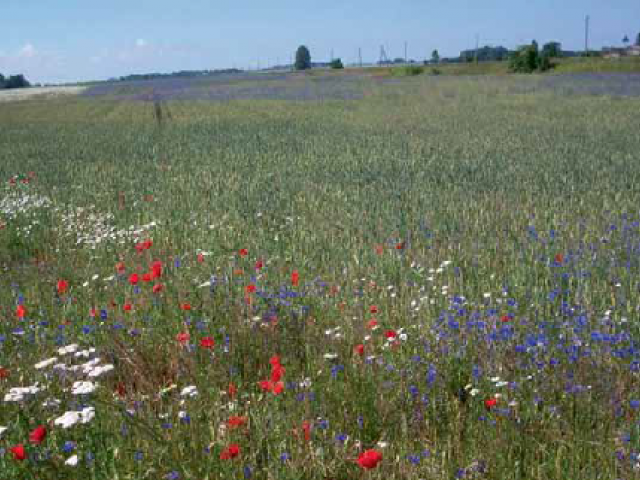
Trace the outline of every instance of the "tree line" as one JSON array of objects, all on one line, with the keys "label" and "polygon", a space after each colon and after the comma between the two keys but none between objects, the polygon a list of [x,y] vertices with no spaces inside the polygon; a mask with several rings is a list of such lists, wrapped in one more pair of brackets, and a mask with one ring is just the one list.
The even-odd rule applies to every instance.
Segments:
[{"label": "tree line", "polygon": [[0,89],[6,89],[25,88],[30,86],[30,84],[24,76],[23,74],[13,75],[6,77],[0,73]]}]

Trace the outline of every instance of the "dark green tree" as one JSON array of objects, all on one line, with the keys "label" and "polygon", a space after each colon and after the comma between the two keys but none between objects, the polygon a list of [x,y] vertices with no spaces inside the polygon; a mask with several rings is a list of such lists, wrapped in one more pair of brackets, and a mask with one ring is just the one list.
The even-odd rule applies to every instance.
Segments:
[{"label": "dark green tree", "polygon": [[309,50],[306,46],[302,45],[296,50],[295,63],[294,65],[296,70],[303,70],[311,68],[311,58]]},{"label": "dark green tree", "polygon": [[549,70],[552,66],[549,56],[545,54],[541,55],[540,54],[537,42],[534,40],[531,45],[526,45],[521,47],[511,56],[509,65],[510,71],[517,73],[531,73],[537,70],[542,71]]},{"label": "dark green tree", "polygon": [[640,46],[640,33],[637,34],[639,35],[637,35],[635,44],[636,46]]},{"label": "dark green tree", "polygon": [[625,35],[622,41],[622,42],[625,46],[626,47],[629,43],[630,40],[629,39],[627,35]]},{"label": "dark green tree", "polygon": [[335,58],[337,59],[333,59],[330,63],[330,67],[333,69],[343,69],[344,67],[344,66],[340,58]]},{"label": "dark green tree", "polygon": [[9,89],[18,88],[25,88],[30,86],[29,82],[26,79],[23,74],[13,75],[9,77],[5,81],[5,88]]},{"label": "dark green tree", "polygon": [[544,45],[542,49],[542,55],[546,55],[550,58],[557,58],[561,57],[562,53],[562,47],[560,43],[553,41],[554,42],[549,42]]},{"label": "dark green tree", "polygon": [[436,49],[432,51],[431,59],[432,63],[439,63],[440,59],[439,53],[437,49]]},{"label": "dark green tree", "polygon": [[0,72],[0,89],[3,89],[5,86],[5,78]]}]

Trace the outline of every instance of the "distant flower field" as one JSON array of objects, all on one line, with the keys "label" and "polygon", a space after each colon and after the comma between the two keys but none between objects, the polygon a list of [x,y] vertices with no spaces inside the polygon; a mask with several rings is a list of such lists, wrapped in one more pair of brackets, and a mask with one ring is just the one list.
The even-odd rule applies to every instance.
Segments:
[{"label": "distant flower field", "polygon": [[511,77],[420,77],[401,79],[283,75],[267,77],[243,76],[224,80],[160,81],[94,86],[77,96],[2,104],[0,121],[0,479],[489,479],[631,479],[640,477],[640,109],[638,78],[633,76]]}]

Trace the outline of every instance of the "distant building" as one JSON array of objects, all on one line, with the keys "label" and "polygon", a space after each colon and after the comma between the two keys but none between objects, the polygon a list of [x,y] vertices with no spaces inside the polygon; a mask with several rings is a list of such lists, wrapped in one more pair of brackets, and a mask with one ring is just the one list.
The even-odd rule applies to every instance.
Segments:
[{"label": "distant building", "polygon": [[498,61],[507,60],[509,56],[509,51],[507,48],[500,46],[494,47],[487,46],[477,49],[469,50],[465,50],[460,53],[460,61],[465,62],[471,62],[477,60],[481,62],[484,61]]},{"label": "distant building", "polygon": [[602,47],[602,56],[605,58],[619,58],[629,56],[640,56],[640,46],[635,45],[627,47]]}]

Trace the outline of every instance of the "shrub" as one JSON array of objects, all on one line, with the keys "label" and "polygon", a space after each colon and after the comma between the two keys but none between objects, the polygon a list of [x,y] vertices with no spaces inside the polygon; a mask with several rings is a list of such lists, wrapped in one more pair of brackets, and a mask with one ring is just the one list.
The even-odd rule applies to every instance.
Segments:
[{"label": "shrub", "polygon": [[344,67],[344,66],[340,58],[336,58],[338,59],[333,59],[330,64],[330,67],[333,69],[343,69]]}]

